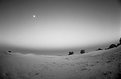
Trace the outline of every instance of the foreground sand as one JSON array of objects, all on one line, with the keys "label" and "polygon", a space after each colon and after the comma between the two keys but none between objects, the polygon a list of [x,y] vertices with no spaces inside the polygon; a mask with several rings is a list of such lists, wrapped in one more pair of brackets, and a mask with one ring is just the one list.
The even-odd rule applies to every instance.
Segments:
[{"label": "foreground sand", "polygon": [[4,52],[1,52],[0,59],[0,79],[121,79],[120,77],[121,71],[121,47],[117,47],[119,48],[112,48],[114,49],[96,51],[83,54],[77,54],[69,56],[55,56],[43,55],[25,54],[16,53],[10,54],[1,54]]}]

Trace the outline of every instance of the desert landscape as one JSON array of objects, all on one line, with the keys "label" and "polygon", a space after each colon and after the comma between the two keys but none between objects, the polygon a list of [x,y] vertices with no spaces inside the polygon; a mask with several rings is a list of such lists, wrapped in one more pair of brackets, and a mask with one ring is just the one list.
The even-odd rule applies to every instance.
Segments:
[{"label": "desert landscape", "polygon": [[119,46],[114,48],[103,50],[94,51],[82,54],[76,54],[64,56],[60,56],[44,55],[26,54],[22,54],[18,52],[14,53],[9,53],[1,52],[0,59],[0,79],[120,79],[121,73],[121,46]]},{"label": "desert landscape", "polygon": [[121,79],[121,0],[0,0],[0,79]]}]

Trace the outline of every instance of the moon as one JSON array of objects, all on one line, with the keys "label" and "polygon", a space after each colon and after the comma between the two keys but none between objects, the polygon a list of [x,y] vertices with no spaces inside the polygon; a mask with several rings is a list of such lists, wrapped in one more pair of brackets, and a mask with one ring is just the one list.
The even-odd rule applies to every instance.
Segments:
[{"label": "moon", "polygon": [[33,15],[33,18],[37,17],[35,16],[37,15]]}]

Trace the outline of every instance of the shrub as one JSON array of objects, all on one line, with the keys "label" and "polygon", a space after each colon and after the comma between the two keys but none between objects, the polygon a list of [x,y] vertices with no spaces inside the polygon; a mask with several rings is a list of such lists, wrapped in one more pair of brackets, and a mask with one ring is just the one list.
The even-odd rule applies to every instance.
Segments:
[{"label": "shrub", "polygon": [[68,55],[73,55],[74,54],[73,50],[71,53],[70,51]]},{"label": "shrub", "polygon": [[13,52],[9,50],[8,52],[10,53]]},{"label": "shrub", "polygon": [[121,39],[120,37],[119,43],[121,44]]},{"label": "shrub", "polygon": [[111,44],[108,49],[110,49],[118,46],[114,44]]},{"label": "shrub", "polygon": [[85,53],[85,50],[80,50],[81,55],[82,54]]},{"label": "shrub", "polygon": [[96,49],[99,50],[103,50],[100,48]]},{"label": "shrub", "polygon": [[121,45],[119,42],[117,45],[117,47]]}]

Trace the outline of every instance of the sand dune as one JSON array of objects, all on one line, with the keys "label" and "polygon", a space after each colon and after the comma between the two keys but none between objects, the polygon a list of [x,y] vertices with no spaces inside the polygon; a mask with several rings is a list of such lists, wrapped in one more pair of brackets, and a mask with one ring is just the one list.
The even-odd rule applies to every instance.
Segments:
[{"label": "sand dune", "polygon": [[[107,50],[103,50],[95,51],[83,54],[76,54],[69,56],[55,56],[43,55],[25,54],[18,53],[8,54],[1,54],[0,57],[0,79],[119,79],[121,74],[121,47],[117,47],[119,48],[115,48]],[[3,53],[2,51],[1,53]]]}]

